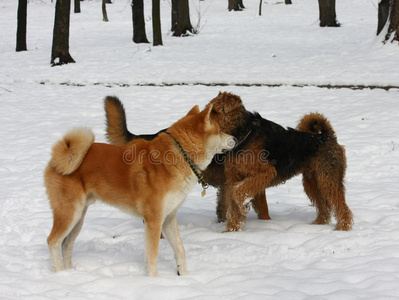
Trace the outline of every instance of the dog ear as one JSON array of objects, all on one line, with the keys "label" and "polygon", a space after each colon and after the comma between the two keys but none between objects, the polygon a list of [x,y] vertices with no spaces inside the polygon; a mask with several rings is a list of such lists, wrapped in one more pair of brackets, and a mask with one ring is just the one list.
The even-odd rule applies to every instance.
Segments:
[{"label": "dog ear", "polygon": [[213,104],[209,104],[200,114],[200,117],[204,122],[206,128],[209,128],[207,127],[212,125],[211,124],[210,116],[213,106]]},{"label": "dog ear", "polygon": [[242,101],[240,97],[234,94],[226,92],[222,92],[224,93],[219,93],[218,98],[221,97],[223,98],[223,110],[226,114],[241,106],[242,106]]},{"label": "dog ear", "polygon": [[188,112],[187,116],[190,115],[196,115],[200,113],[200,110],[198,105],[196,105]]}]

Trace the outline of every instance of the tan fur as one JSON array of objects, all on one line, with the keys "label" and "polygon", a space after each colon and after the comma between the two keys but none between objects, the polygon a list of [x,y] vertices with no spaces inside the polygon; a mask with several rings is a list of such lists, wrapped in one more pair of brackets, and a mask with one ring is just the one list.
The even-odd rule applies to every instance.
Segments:
[{"label": "tan fur", "polygon": [[322,132],[326,132],[331,136],[336,137],[335,133],[330,123],[325,116],[321,114],[316,112],[317,113],[310,113],[303,116],[300,121],[296,128],[299,130],[304,132],[308,132],[314,134],[318,134]]},{"label": "tan fur", "polygon": [[[44,177],[46,189],[53,212],[54,220],[53,228],[48,238],[48,242],[52,264],[55,272],[72,267],[71,255],[74,241],[81,229],[88,206],[98,199],[131,214],[144,218],[146,229],[145,235],[146,245],[146,269],[148,275],[157,276],[157,263],[159,239],[162,230],[175,253],[178,274],[183,275],[187,273],[185,253],[178,230],[176,214],[178,208],[197,181],[195,176],[175,143],[176,138],[200,169],[205,169],[215,153],[220,153],[222,149],[231,149],[234,145],[228,143],[233,137],[220,132],[219,126],[209,118],[212,107],[200,112],[197,105],[187,115],[169,128],[168,133],[161,133],[154,141],[136,140],[124,146],[92,143],[92,137],[86,129],[76,129],[66,135],[62,141],[57,143],[52,158],[45,171]],[[77,148],[71,145],[86,145]],[[87,145],[91,145],[87,152]]]},{"label": "tan fur", "polygon": [[85,128],[75,128],[65,135],[63,139],[58,142],[53,146],[52,153],[52,157],[50,163],[50,165],[60,173],[64,175],[69,174],[76,170],[79,166],[84,158],[88,150],[93,143],[95,138],[93,133],[91,129]]},{"label": "tan fur", "polygon": [[[345,194],[344,179],[346,167],[346,159],[344,147],[338,144],[335,133],[330,123],[321,113],[311,113],[303,117],[297,126],[298,130],[314,134],[325,132],[331,137],[325,144],[302,168],[299,173],[303,173],[303,184],[305,191],[317,210],[318,214],[313,224],[329,224],[333,212],[337,220],[336,230],[351,230],[353,223],[353,216],[345,201]],[[203,173],[205,180],[211,185],[218,188],[217,214],[219,222],[227,220],[227,231],[237,231],[242,229],[250,202],[261,220],[270,219],[265,190],[266,188],[280,184],[285,181],[278,178],[276,170],[272,163],[264,164],[247,164],[234,157],[229,156],[224,163],[212,162]],[[212,106],[211,118],[219,125],[222,131],[228,134],[236,134],[237,130],[241,130],[244,139],[248,131],[245,127],[245,117],[247,112],[239,96],[226,92],[222,92],[209,102],[208,107]],[[127,131],[125,113],[121,102],[113,104],[118,106],[116,114],[110,114],[106,109],[106,117],[108,124],[122,123],[121,130],[112,130],[112,135],[107,135],[111,142],[141,138]],[[246,149],[252,153],[255,158],[261,155],[265,141],[259,139],[251,142]]]}]

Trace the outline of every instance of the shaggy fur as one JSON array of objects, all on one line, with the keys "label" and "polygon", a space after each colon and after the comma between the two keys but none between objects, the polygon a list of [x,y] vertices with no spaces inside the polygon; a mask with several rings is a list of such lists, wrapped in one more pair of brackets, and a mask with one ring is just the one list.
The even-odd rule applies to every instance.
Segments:
[{"label": "shaggy fur", "polygon": [[[237,143],[236,149],[228,153],[216,155],[204,173],[204,177],[209,184],[218,188],[218,198],[217,213],[219,221],[227,220],[227,231],[241,231],[251,202],[260,219],[270,219],[266,200],[265,189],[282,183],[296,175],[302,173],[304,189],[310,200],[317,210],[317,216],[313,224],[328,224],[333,213],[337,221],[335,230],[351,230],[353,222],[352,213],[345,201],[344,177],[346,168],[346,160],[344,147],[338,144],[336,136],[329,122],[323,115],[316,113],[308,114],[302,118],[296,129],[286,129],[276,123],[262,118],[259,114],[248,112],[242,104],[240,97],[229,93],[221,93],[211,100],[207,107],[212,107],[211,118],[218,123],[222,131],[235,136]],[[150,139],[157,135],[133,135],[127,130],[124,109],[118,98],[106,97],[105,104],[108,136],[109,140],[124,143],[136,138],[146,138]]]},{"label": "shaggy fur", "polygon": [[123,146],[94,143],[94,136],[90,129],[74,129],[54,146],[51,159],[44,173],[44,180],[54,218],[53,228],[48,238],[48,242],[52,264],[55,272],[72,267],[71,255],[74,242],[81,229],[88,206],[98,199],[133,215],[143,218],[145,222],[146,258],[147,275],[157,276],[157,263],[159,239],[162,230],[174,252],[179,276],[187,273],[185,253],[178,229],[176,214],[177,210],[198,179],[193,172],[178,146],[179,143],[185,152],[190,154],[191,162],[200,170],[204,170],[209,164],[216,153],[221,153],[225,149],[230,150],[234,145],[231,136],[221,132],[219,126],[210,117],[211,106],[201,113],[196,105],[186,116],[168,128],[167,133],[160,134],[151,141],[135,140]]}]

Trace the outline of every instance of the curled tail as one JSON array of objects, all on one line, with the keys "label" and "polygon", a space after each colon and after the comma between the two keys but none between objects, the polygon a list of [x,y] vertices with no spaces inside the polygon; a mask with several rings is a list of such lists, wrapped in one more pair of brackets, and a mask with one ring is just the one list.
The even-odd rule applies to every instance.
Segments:
[{"label": "curled tail", "polygon": [[70,131],[59,141],[53,146],[52,152],[52,156],[49,164],[58,172],[64,175],[70,174],[76,170],[80,165],[85,157],[87,152],[91,146],[94,142],[94,135],[91,129],[85,128],[75,128]]},{"label": "curled tail", "polygon": [[307,132],[313,134],[327,134],[331,138],[336,138],[335,132],[334,131],[329,121],[322,114],[318,113],[310,113],[304,116],[303,116],[298,125],[297,124],[297,129],[300,131]]},{"label": "curled tail", "polygon": [[106,132],[107,138],[111,144],[120,145],[124,145],[134,139],[134,135],[128,131],[126,121],[126,116],[125,111],[123,105],[120,100],[116,97],[111,96],[107,96],[104,100],[104,106],[106,117]]}]

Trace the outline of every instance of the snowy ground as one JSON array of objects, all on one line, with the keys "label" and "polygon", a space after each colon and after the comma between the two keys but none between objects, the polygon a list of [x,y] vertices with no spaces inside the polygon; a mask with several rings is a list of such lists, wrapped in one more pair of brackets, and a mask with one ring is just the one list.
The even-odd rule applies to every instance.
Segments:
[{"label": "snowy ground", "polygon": [[[170,21],[170,3],[162,0],[163,47],[133,44],[130,6],[127,0],[116,0],[108,8],[109,23],[102,22],[100,1],[83,1],[81,14],[71,16],[70,51],[77,63],[51,69],[50,59],[54,6],[49,0],[30,0],[28,10],[28,52],[14,53],[17,0],[0,0],[0,102],[1,147],[0,154],[0,299],[240,299],[399,299],[398,281],[399,277],[399,118],[398,89],[325,89],[312,86],[301,88],[291,85],[365,85],[398,86],[398,45],[381,45],[375,35],[377,20],[377,0],[337,1],[337,14],[342,28],[319,28],[317,0],[294,1],[292,7],[270,0],[264,2],[262,17],[257,16],[258,1],[244,1],[248,8],[242,12],[227,12],[227,0],[191,1],[192,24],[198,24],[195,8],[201,3],[201,32],[197,37],[175,38],[168,32]],[[189,276],[176,277],[172,251],[166,241],[161,241],[158,266],[160,278],[146,278],[144,270],[144,227],[141,221],[100,203],[90,208],[73,253],[74,269],[54,274],[51,269],[46,241],[52,225],[52,217],[43,185],[42,174],[49,157],[52,144],[71,127],[82,124],[92,127],[99,141],[105,141],[102,99],[109,94],[119,96],[126,106],[129,128],[136,133],[151,133],[167,126],[182,116],[195,104],[203,106],[222,89],[241,95],[247,109],[259,111],[264,117],[286,126],[295,126],[301,115],[310,111],[320,111],[330,119],[341,143],[346,146],[348,165],[346,180],[347,202],[356,217],[352,232],[334,232],[334,224],[323,226],[310,225],[316,213],[303,191],[300,176],[283,185],[267,190],[271,221],[260,221],[251,210],[243,233],[221,233],[226,225],[216,223],[215,206],[215,190],[209,189],[206,197],[201,199],[199,186],[187,198],[178,214],[180,231],[186,250]],[[148,38],[152,40],[149,1],[145,1]],[[264,86],[240,87],[233,84],[284,84],[275,88]],[[226,86],[189,85],[190,83],[231,84]],[[183,83],[187,85],[165,86],[173,83]]]}]

